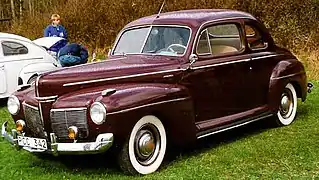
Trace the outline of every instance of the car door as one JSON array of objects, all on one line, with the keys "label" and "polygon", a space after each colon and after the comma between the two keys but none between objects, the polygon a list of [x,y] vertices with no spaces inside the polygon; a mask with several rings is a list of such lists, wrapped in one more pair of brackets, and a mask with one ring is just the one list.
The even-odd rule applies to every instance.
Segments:
[{"label": "car door", "polygon": [[5,93],[7,89],[6,80],[6,76],[4,67],[5,67],[4,59],[1,43],[0,44],[0,95]]},{"label": "car door", "polygon": [[197,45],[195,49],[198,59],[193,65],[186,77],[182,80],[188,84],[194,103],[196,114],[196,121],[203,121],[226,116],[242,112],[249,108],[245,105],[249,98],[245,90],[249,88],[249,85],[246,79],[249,75],[249,67],[248,63],[250,59],[249,55],[245,53],[245,49],[239,23],[228,23],[224,24],[213,24],[202,29],[197,41]]},{"label": "car door", "polygon": [[252,99],[250,102],[252,107],[259,107],[267,104],[270,77],[273,69],[279,61],[278,55],[273,51],[269,45],[269,39],[267,34],[260,25],[254,21],[246,20],[244,22],[245,36],[248,48],[247,48],[251,56],[251,60],[249,64],[250,68],[250,75],[249,80],[252,86],[250,92]]}]

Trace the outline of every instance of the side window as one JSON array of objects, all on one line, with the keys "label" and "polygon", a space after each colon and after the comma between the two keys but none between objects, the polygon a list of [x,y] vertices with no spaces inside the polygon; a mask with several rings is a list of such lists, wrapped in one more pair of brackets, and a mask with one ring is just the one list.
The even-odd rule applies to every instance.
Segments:
[{"label": "side window", "polygon": [[28,49],[23,45],[19,43],[6,41],[1,43],[2,45],[3,52],[4,56],[17,55],[26,54],[28,53]]},{"label": "side window", "polygon": [[[204,30],[201,35],[199,41],[197,48],[197,52],[199,55],[204,53],[206,54],[208,53],[214,55],[221,55],[221,54],[238,52],[243,48],[240,34],[238,26],[235,24],[221,24],[219,25],[214,25]],[[208,48],[209,50],[206,49]]]},{"label": "side window", "polygon": [[260,32],[254,26],[248,25],[246,23],[245,28],[246,37],[248,44],[248,45],[251,50],[255,50],[262,49],[267,47],[267,45],[263,39],[263,38]]}]

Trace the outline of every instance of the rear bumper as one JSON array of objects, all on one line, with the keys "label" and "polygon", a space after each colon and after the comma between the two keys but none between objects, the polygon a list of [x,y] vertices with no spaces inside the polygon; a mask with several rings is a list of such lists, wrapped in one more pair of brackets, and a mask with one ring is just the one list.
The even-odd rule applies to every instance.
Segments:
[{"label": "rear bumper", "polygon": [[310,82],[308,82],[307,85],[307,92],[310,93],[311,93],[313,88],[314,88],[314,85]]},{"label": "rear bumper", "polygon": [[2,137],[3,137],[9,142],[14,145],[17,149],[21,149],[21,148],[27,151],[34,153],[47,153],[55,155],[64,154],[95,154],[102,153],[106,151],[112,146],[114,139],[113,135],[114,134],[110,133],[99,134],[96,139],[95,142],[73,143],[61,143],[57,142],[56,137],[54,133],[50,133],[50,142],[47,142],[48,146],[48,150],[37,149],[26,147],[22,147],[18,145],[18,141],[17,137],[18,133],[14,128],[9,134],[7,131],[7,122],[5,122],[2,126],[1,131]]}]

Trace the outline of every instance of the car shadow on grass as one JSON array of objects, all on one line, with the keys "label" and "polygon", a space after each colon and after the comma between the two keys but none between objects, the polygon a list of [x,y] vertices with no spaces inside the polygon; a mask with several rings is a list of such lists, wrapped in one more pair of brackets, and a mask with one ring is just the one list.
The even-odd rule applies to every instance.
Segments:
[{"label": "car shadow on grass", "polygon": [[[206,152],[214,148],[227,144],[229,144],[238,140],[251,137],[252,136],[260,134],[273,128],[277,128],[273,122],[275,117],[271,117],[247,125],[223,132],[201,139],[192,144],[186,148],[180,149],[169,149],[166,156],[165,160],[159,171],[163,170],[170,167],[173,162],[180,161],[180,158],[189,158]],[[83,175],[91,174],[99,176],[101,173],[111,175],[124,175],[124,174],[117,165],[117,160],[116,153],[107,152],[106,154],[90,155],[67,155],[55,157],[51,155],[43,155],[31,164],[48,169],[50,169],[51,164],[50,162],[56,163],[63,168],[65,168],[72,173],[77,173]],[[298,110],[297,120],[308,115],[309,104],[303,104]],[[43,160],[47,161],[44,164]]]},{"label": "car shadow on grass", "polygon": [[[32,166],[37,166],[45,169],[50,171],[50,167],[52,166],[52,163],[57,165],[60,171],[62,168],[63,170],[73,174],[90,175],[90,176],[95,175],[101,175],[101,173],[111,175],[116,175],[121,174],[121,170],[119,168],[116,164],[116,158],[110,154],[85,155],[63,155],[57,156],[42,154],[34,158],[36,159],[32,162]],[[52,173],[56,171],[52,169]]]}]

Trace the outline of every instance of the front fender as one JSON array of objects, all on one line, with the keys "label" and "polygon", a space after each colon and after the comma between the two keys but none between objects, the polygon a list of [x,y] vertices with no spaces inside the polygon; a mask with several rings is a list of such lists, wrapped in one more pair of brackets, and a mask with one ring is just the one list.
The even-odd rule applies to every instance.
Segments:
[{"label": "front fender", "polygon": [[298,98],[300,98],[304,101],[306,99],[307,93],[307,80],[305,70],[303,64],[299,61],[295,59],[290,59],[292,60],[281,61],[277,64],[273,70],[271,75],[269,84],[268,103],[269,106],[271,111],[275,112],[278,110],[280,99],[281,94],[284,88],[288,83],[292,83],[296,90]]},{"label": "front fender", "polygon": [[131,130],[138,120],[147,115],[153,115],[160,119],[164,125],[168,136],[168,142],[176,146],[182,146],[196,140],[196,131],[193,104],[187,89],[183,86],[172,84],[149,84],[147,85],[141,85],[133,86],[117,91],[112,95],[104,97],[102,96],[96,99],[96,101],[101,101],[106,105],[108,113],[107,120],[111,128],[112,133],[117,134],[117,143],[122,144],[130,134]]},{"label": "front fender", "polygon": [[22,80],[23,81],[23,85],[26,85],[29,79],[34,76],[36,75],[37,76],[45,72],[53,70],[58,69],[53,63],[45,62],[41,62],[43,63],[36,63],[30,64],[26,66],[19,72],[19,76]]}]

